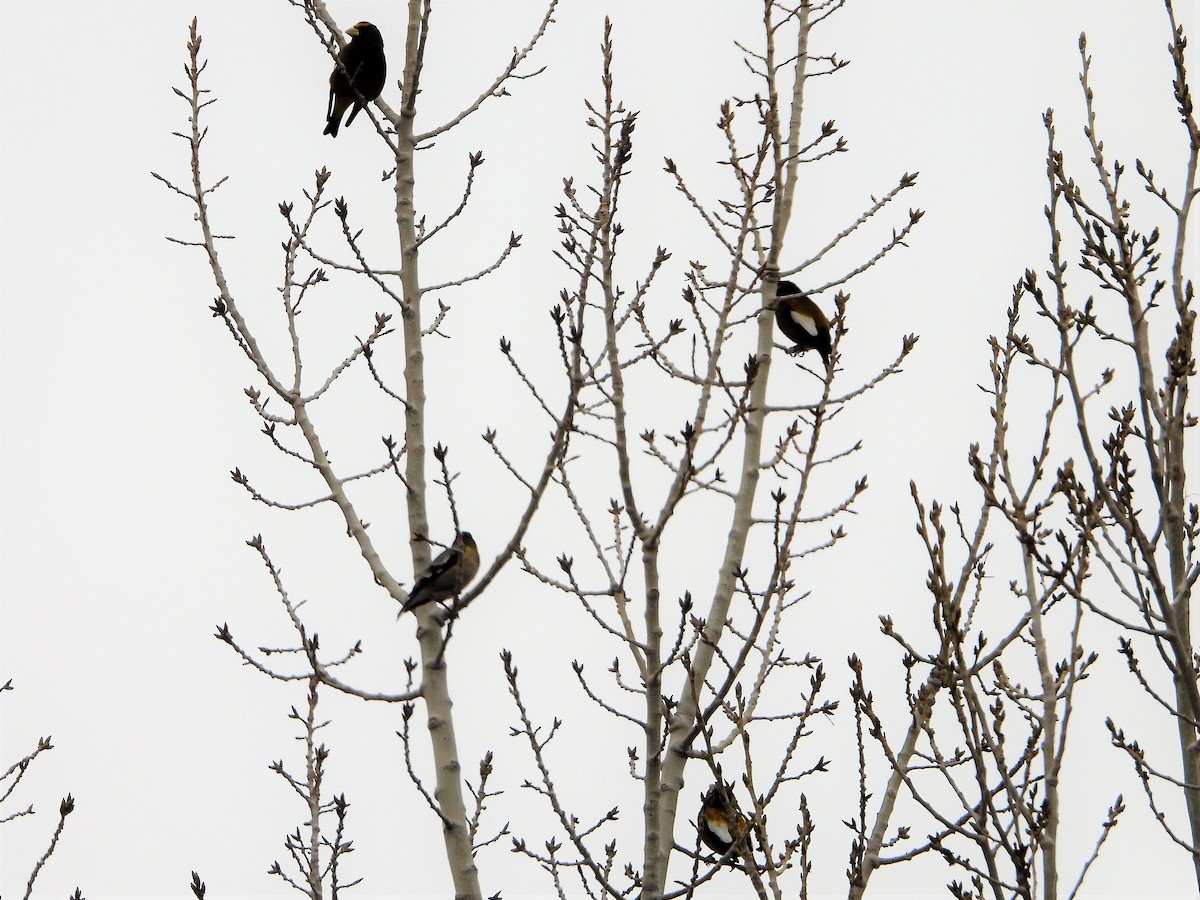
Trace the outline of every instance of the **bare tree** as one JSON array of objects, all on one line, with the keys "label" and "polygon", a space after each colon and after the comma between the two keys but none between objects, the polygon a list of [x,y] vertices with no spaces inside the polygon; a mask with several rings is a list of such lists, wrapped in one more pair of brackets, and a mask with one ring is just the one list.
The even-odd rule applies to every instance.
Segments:
[{"label": "bare tree", "polygon": [[[808,559],[839,544],[868,478],[846,472],[861,442],[841,429],[840,413],[899,370],[917,342],[911,335],[863,381],[849,382],[839,362],[854,308],[848,285],[905,243],[924,213],[896,206],[918,176],[904,171],[831,234],[793,234],[801,175],[849,146],[834,123],[805,121],[805,93],[812,79],[836,75],[845,62],[812,42],[843,1],[763,2],[760,33],[738,44],[754,85],[719,108],[724,186],[715,192],[668,157],[663,167],[682,211],[702,224],[709,244],[681,251],[621,219],[638,166],[637,113],[621,102],[617,40],[606,22],[598,97],[588,103],[596,167],[589,176],[565,176],[556,255],[567,275],[552,313],[556,345],[529,350],[500,335],[500,354],[549,429],[536,465],[524,465],[492,429],[482,435],[494,478],[509,478],[524,499],[473,584],[400,620],[415,623],[419,658],[406,662],[404,684],[370,691],[343,673],[364,645],[323,648],[260,536],[251,540],[296,636],[294,646],[257,650],[221,625],[216,635],[261,674],[307,685],[304,708],[292,710],[305,751],[303,772],[273,764],[304,804],[304,824],[285,840],[291,863],[271,871],[309,897],[335,896],[356,881],[339,868],[349,851],[346,796],[328,790],[317,710],[322,690],[401,706],[403,760],[417,797],[440,827],[456,897],[484,897],[478,854],[510,833],[487,815],[499,787],[489,749],[473,783],[464,778],[449,683],[454,627],[512,559],[542,588],[572,599],[614,660],[600,678],[579,658],[570,663],[586,705],[545,717],[524,687],[521,657],[505,649],[501,660],[530,767],[522,785],[549,813],[548,827],[518,823],[512,847],[543,869],[558,895],[690,897],[716,878],[745,877],[758,897],[807,896],[814,828],[804,785],[830,765],[813,731],[837,710],[821,660],[790,653],[786,639],[807,595]],[[1184,38],[1168,1],[1177,97],[1192,152],[1182,192],[1169,195],[1139,162],[1143,184],[1176,218],[1170,283],[1150,284],[1160,235],[1135,232],[1119,183],[1123,167],[1105,165],[1084,61],[1084,84],[1100,201],[1070,180],[1048,113],[1052,291],[1027,272],[1014,291],[1005,334],[991,341],[992,434],[968,458],[980,491],[978,515],[923,503],[914,485],[919,534],[930,560],[932,638],[910,638],[886,618],[882,627],[901,649],[908,717],[903,737],[895,741],[860,659],[850,659],[860,778],[847,872],[850,897],[863,897],[877,869],[938,855],[953,869],[952,896],[1054,897],[1070,882],[1074,895],[1125,805],[1115,796],[1092,855],[1068,873],[1057,853],[1063,815],[1059,786],[1076,692],[1098,661],[1080,637],[1088,616],[1116,624],[1131,672],[1180,724],[1183,775],[1169,776],[1113,724],[1113,741],[1131,756],[1153,806],[1155,780],[1188,796],[1192,832],[1163,826],[1194,855],[1197,833],[1196,670],[1189,629],[1197,508],[1184,509],[1184,429],[1195,422],[1187,394],[1195,310],[1183,273],[1187,221],[1195,189],[1198,138],[1183,63]],[[166,184],[193,205],[201,235],[177,242],[201,248],[219,293],[212,310],[251,365],[255,383],[245,391],[271,445],[317,481],[310,499],[285,504],[237,469],[232,476],[256,501],[291,510],[333,504],[383,600],[405,607],[405,564],[389,558],[367,527],[363,497],[390,488],[403,508],[413,574],[429,572],[435,539],[430,521],[449,521],[461,535],[454,448],[427,448],[426,342],[449,327],[451,308],[431,296],[488,276],[522,244],[516,233],[500,239],[491,264],[442,284],[426,283],[419,267],[426,242],[461,223],[484,154],[472,152],[459,204],[435,224],[417,207],[418,151],[532,74],[528,59],[554,19],[554,0],[524,46],[463,111],[437,116],[419,104],[433,3],[409,0],[397,107],[375,100],[365,110],[389,154],[397,239],[391,261],[371,259],[347,199],[327,197],[332,173],[320,170],[302,205],[280,204],[287,232],[280,292],[288,353],[276,360],[246,318],[250,303],[227,280],[211,196],[224,180],[201,177],[206,95],[199,29],[193,20],[186,87],[190,181]],[[376,463],[356,472],[333,465],[322,415],[339,380],[364,369],[374,392],[404,417],[403,438],[381,435]],[[330,292],[331,273],[369,283],[385,304],[329,370],[311,374],[301,313]],[[626,775],[639,811],[634,845],[619,805],[589,811],[573,800],[554,750],[564,744],[595,754],[594,769]],[[782,281],[795,280],[831,314],[829,364],[782,342],[775,325]],[[1127,334],[1109,326],[1093,302],[1069,306],[1060,213],[1077,225],[1085,270],[1127,304]],[[1096,443],[1092,400],[1125,384],[1110,372],[1087,376],[1097,341],[1130,353],[1132,403],[1112,411],[1118,429]],[[320,0],[290,0],[334,60],[343,34]],[[1041,426],[1032,437],[1012,430],[1015,391],[1043,390]],[[1176,688],[1168,698],[1142,668],[1137,645],[1153,646]],[[594,732],[573,720],[600,715],[627,752],[594,751]],[[1175,337],[1157,358],[1149,313],[1173,309]],[[1159,521],[1149,513],[1129,453],[1145,452]],[[988,577],[996,566],[1013,572],[1010,603],[996,601]],[[332,250],[317,235],[331,205],[343,246]],[[1023,333],[1031,310],[1056,349],[1048,353]],[[1095,587],[1102,576],[1135,608],[1131,616]],[[554,521],[554,537],[525,544],[538,516]],[[423,773],[413,754],[418,736],[429,741],[433,769]],[[529,354],[557,361],[558,377],[542,376]],[[858,262],[838,268],[833,251],[850,248]],[[679,277],[667,263],[684,251],[690,261]],[[713,550],[700,559],[692,550],[701,532]],[[896,824],[911,811],[924,825]]]},{"label": "bare tree", "polygon": [[[222,268],[218,233],[210,218],[210,198],[223,179],[206,185],[201,176],[201,150],[206,134],[200,118],[210,101],[200,81],[207,63],[200,56],[201,40],[195,20],[191,31],[187,88],[178,92],[190,106],[191,182],[185,189],[158,177],[196,206],[201,238],[179,242],[199,246],[206,253],[219,294],[212,308],[251,363],[261,385],[247,388],[247,396],[263,422],[263,432],[285,457],[314,469],[325,493],[296,507],[334,503],[372,576],[388,597],[401,606],[409,597],[375,545],[352,497],[358,483],[392,474],[402,489],[410,532],[413,571],[429,568],[429,480],[426,474],[425,401],[422,340],[436,329],[446,310],[425,326],[421,313],[420,247],[460,214],[463,204],[440,225],[427,229],[413,206],[417,147],[473,114],[487,99],[499,95],[545,31],[556,4],[552,3],[529,43],[472,105],[435,128],[417,133],[414,124],[431,5],[412,0],[403,62],[401,103],[398,111],[379,100],[367,111],[380,137],[392,150],[399,266],[378,268],[365,257],[345,199],[332,202],[346,242],[347,258],[335,259],[312,246],[309,238],[316,219],[331,205],[325,194],[330,172],[318,172],[305,209],[297,214],[292,203],[279,206],[288,226],[281,297],[291,349],[289,374],[262,349]],[[417,613],[422,662],[420,683],[386,694],[365,691],[340,680],[332,671],[361,652],[357,645],[331,659],[321,654],[317,635],[308,633],[261,538],[249,542],[261,555],[300,640],[292,651],[306,662],[303,671],[284,672],[272,667],[238,642],[226,626],[217,633],[248,663],[274,678],[310,683],[309,711],[315,710],[320,684],[364,698],[406,704],[420,697],[426,707],[437,776],[431,804],[443,826],[447,855],[458,896],[481,897],[473,855],[448,686],[445,640],[433,605]],[[402,406],[406,431],[401,443],[384,436],[381,462],[364,472],[344,473],[332,464],[312,411],[338,379],[354,366],[366,366],[379,391]],[[312,303],[330,268],[354,273],[374,283],[396,312],[380,312],[366,334],[340,363],[312,382],[302,378],[303,343],[297,318],[302,302]],[[309,808],[308,836],[299,832],[288,842],[302,885],[275,866],[275,872],[316,899],[327,884],[336,895],[342,812],[338,801],[321,796],[321,762],[329,750],[313,744],[314,721],[300,715],[310,749],[303,778],[287,775],[281,763],[275,767],[291,781]],[[456,600],[461,609],[488,584],[518,546],[549,478],[530,488],[527,510],[516,523],[510,542],[471,591]],[[295,4],[335,59],[343,34],[321,1]],[[394,388],[375,356],[392,333],[394,313],[399,312],[404,365],[401,389]],[[548,444],[546,472],[562,453],[571,407],[568,401],[563,425]],[[325,845],[319,827],[320,816],[337,814],[339,841]],[[513,234],[488,270],[461,278],[456,284],[480,277],[503,262],[520,241]],[[232,477],[256,499],[272,505],[285,505],[260,493],[239,469]],[[458,529],[451,476],[444,470],[445,497]],[[318,264],[306,276],[298,270],[305,256]],[[278,415],[267,408],[272,398],[287,410]],[[471,156],[472,176],[482,157]],[[462,204],[471,196],[469,179]]]},{"label": "bare tree", "polygon": [[[1196,312],[1193,282],[1188,277],[1188,224],[1196,195],[1200,137],[1185,65],[1186,38],[1169,0],[1165,4],[1171,31],[1168,47],[1175,75],[1172,87],[1183,129],[1187,160],[1176,187],[1168,189],[1139,158],[1135,166],[1142,190],[1156,199],[1148,222],[1165,219],[1165,227],[1136,225],[1132,202],[1121,182],[1126,166],[1106,160],[1098,129],[1085,36],[1079,38],[1089,142],[1097,192],[1083,190],[1069,174],[1063,153],[1055,149],[1052,117],[1046,114],[1050,143],[1049,170],[1054,195],[1048,216],[1053,234],[1049,291],[1041,291],[1032,273],[1025,281],[1041,312],[1057,324],[1063,373],[1084,459],[1080,477],[1068,479],[1074,491],[1073,513],[1087,531],[1093,551],[1124,604],[1095,602],[1079,591],[1079,602],[1121,628],[1120,651],[1140,686],[1178,723],[1183,777],[1173,779],[1151,765],[1110,719],[1113,744],[1129,753],[1156,817],[1171,837],[1191,853],[1200,885],[1200,687],[1191,629],[1192,592],[1200,572],[1196,546],[1200,507],[1186,501],[1186,431],[1198,422],[1188,388],[1196,370],[1194,343]],[[1087,362],[1080,348],[1082,336],[1116,347],[1132,381],[1123,399],[1106,410],[1110,425],[1087,405],[1100,390],[1088,390]],[[1063,252],[1058,237],[1058,213],[1064,208],[1080,235],[1080,266],[1092,275],[1107,309],[1089,299],[1080,310],[1069,306]],[[1154,806],[1154,784],[1169,790],[1182,788],[1188,810],[1188,824],[1177,833]],[[1172,680],[1172,694],[1161,696],[1142,670],[1140,645],[1149,650]],[[1103,386],[1115,378],[1112,368],[1102,371],[1098,380]]]},{"label": "bare tree", "polygon": [[[38,739],[34,748],[0,772],[0,804],[7,804],[13,797],[27,773],[41,755],[53,749],[52,738],[48,736]],[[31,865],[23,896],[27,900],[32,894],[35,881],[57,848],[65,828],[67,816],[74,811],[75,803],[74,797],[69,794],[60,801],[57,822],[44,851]],[[0,826],[11,826],[13,822],[35,815],[35,807],[31,804],[11,812],[6,808],[0,811]],[[8,679],[0,688],[0,698],[14,690],[12,680]],[[76,889],[77,897],[80,890]]]},{"label": "bare tree", "polygon": [[[1076,179],[1056,142],[1053,113],[1046,111],[1050,288],[1030,269],[1014,287],[1005,334],[991,339],[992,434],[986,446],[973,445],[968,459],[980,490],[980,511],[972,518],[955,506],[950,528],[939,504],[926,509],[913,486],[920,534],[929,555],[934,637],[927,648],[900,635],[888,617],[882,627],[904,650],[910,722],[902,740],[889,737],[858,659],[851,659],[863,781],[849,869],[852,897],[862,896],[874,870],[936,852],[962,878],[949,885],[954,897],[1074,897],[1127,804],[1121,794],[1114,795],[1090,856],[1069,868],[1061,854],[1060,827],[1069,820],[1060,788],[1076,694],[1099,658],[1081,644],[1082,622],[1090,616],[1116,626],[1116,645],[1141,689],[1178,723],[1182,761],[1178,775],[1152,763],[1110,717],[1112,744],[1130,755],[1155,820],[1197,863],[1197,667],[1190,626],[1192,589],[1200,571],[1196,553],[1197,505],[1185,502],[1185,430],[1197,423],[1187,384],[1195,372],[1193,286],[1185,276],[1188,220],[1195,192],[1199,138],[1184,63],[1185,37],[1167,0],[1174,93],[1182,123],[1186,162],[1180,185],[1168,193],[1139,159],[1139,189],[1155,198],[1139,216],[1153,225],[1137,225],[1121,162],[1107,163],[1099,132],[1085,36],[1079,42],[1091,172]],[[870,828],[867,745],[881,750],[890,776]],[[1183,793],[1190,821],[1182,829],[1164,816],[1155,791]],[[913,803],[929,830],[895,824],[902,794]],[[1012,601],[996,596],[995,567],[1014,572],[1007,582]],[[1085,274],[1084,289],[1067,289],[1072,260]],[[1139,646],[1149,650],[1162,672],[1145,671]],[[1030,407],[1041,410],[1041,428],[1030,430]],[[1155,281],[1165,257],[1166,277]]]},{"label": "bare tree", "polygon": [[[848,271],[829,272],[829,252],[859,234],[917,180],[908,173],[834,235],[804,235],[799,264],[785,265],[785,246],[800,170],[847,148],[832,121],[810,127],[802,118],[807,80],[839,71],[842,61],[810,51],[811,34],[840,4],[765,4],[762,35],[741,50],[757,82],[753,96],[723,103],[718,121],[727,149],[726,195],[706,200],[671,158],[664,165],[683,199],[721,247],[718,261],[690,264],[676,318],[651,312],[670,250],[661,246],[645,260],[642,279],[623,287],[615,273],[619,248],[641,236],[620,221],[622,189],[635,163],[636,114],[619,101],[611,26],[605,31],[600,99],[589,104],[599,172],[584,192],[569,178],[559,216],[564,241],[558,256],[572,274],[558,316],[564,335],[560,349],[571,385],[581,385],[571,456],[556,466],[555,483],[584,551],[528,551],[520,556],[528,572],[582,605],[616,653],[607,685],[573,664],[582,692],[632,738],[627,769],[640,788],[642,845],[623,866],[612,828],[617,808],[590,817],[570,807],[556,784],[545,747],[560,738],[560,719],[541,729],[522,697],[516,662],[506,655],[506,671],[539,777],[529,784],[552,808],[560,831],[536,843],[518,838],[517,847],[548,870],[561,897],[572,874],[598,895],[657,897],[689,894],[737,858],[759,896],[782,896],[781,874],[796,866],[804,892],[811,826],[793,824],[807,802],[797,783],[827,766],[823,757],[800,748],[818,718],[838,705],[820,696],[826,677],[819,659],[788,657],[784,623],[806,594],[796,586],[806,556],[835,546],[867,479],[839,476],[837,466],[859,449],[855,441],[827,446],[826,425],[846,407],[896,371],[917,341],[911,335],[868,383],[844,386],[836,363],[851,306],[847,293],[834,297],[833,367],[806,358],[794,364],[775,345],[776,286],[781,275],[817,282],[811,293],[827,296],[902,244],[923,214],[909,209],[900,226]],[[687,772],[698,768],[703,789],[736,773],[743,786],[726,788],[726,802],[751,825],[763,859],[756,863],[748,842],[716,859],[703,855],[690,825],[700,804],[684,793]],[[713,569],[690,558],[696,520],[719,536]],[[686,583],[715,585],[706,595],[664,596],[663,585],[680,566],[689,567]],[[674,409],[688,410],[683,425],[662,429],[662,409],[637,399],[670,394]],[[768,810],[782,805],[785,837],[773,837],[766,828]],[[673,856],[689,869],[671,877]]]}]

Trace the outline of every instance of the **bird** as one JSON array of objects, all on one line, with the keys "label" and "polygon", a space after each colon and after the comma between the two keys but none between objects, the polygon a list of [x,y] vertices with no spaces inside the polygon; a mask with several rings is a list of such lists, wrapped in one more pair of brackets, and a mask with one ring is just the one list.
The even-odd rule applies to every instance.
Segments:
[{"label": "bird", "polygon": [[742,850],[748,849],[744,839],[749,831],[749,822],[737,809],[733,801],[732,787],[726,783],[716,782],[702,796],[702,804],[697,820],[697,827],[701,840],[712,850],[722,856],[732,853],[730,861],[734,866],[733,858]]},{"label": "bird", "polygon": [[379,97],[386,81],[386,62],[381,33],[373,24],[362,20],[345,31],[352,38],[338,53],[338,62],[329,78],[330,88],[326,127],[323,133],[336,137],[345,111],[353,106],[345,123],[347,127],[367,103]]},{"label": "bird", "polygon": [[781,332],[796,345],[789,353],[798,353],[811,349],[817,350],[828,368],[832,351],[829,320],[816,304],[791,281],[779,281],[776,290],[776,322]]},{"label": "bird", "polygon": [[461,592],[477,574],[480,566],[480,558],[476,544],[470,532],[460,532],[450,546],[438,555],[414,584],[407,601],[402,607],[401,613],[415,609],[430,602],[441,602],[452,598]]}]

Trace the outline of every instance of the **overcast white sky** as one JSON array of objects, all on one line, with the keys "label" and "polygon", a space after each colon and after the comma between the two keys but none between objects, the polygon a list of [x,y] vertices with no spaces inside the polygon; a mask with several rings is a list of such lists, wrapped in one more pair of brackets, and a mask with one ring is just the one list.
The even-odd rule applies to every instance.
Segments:
[{"label": "overcast white sky", "polygon": [[[182,83],[187,23],[199,15],[213,92],[207,177],[232,176],[212,201],[217,227],[239,235],[225,250],[235,291],[268,328],[274,318],[282,233],[276,204],[300,197],[324,165],[382,253],[390,248],[391,189],[378,180],[387,163],[362,118],[334,140],[321,136],[329,61],[298,13],[285,2],[7,2],[1,6],[0,313],[0,675],[17,689],[0,697],[0,768],[52,733],[54,742],[0,814],[33,804],[38,814],[0,827],[0,893],[18,896],[68,791],[78,802],[60,847],[39,879],[36,896],[183,897],[193,868],[209,882],[210,898],[283,896],[282,884],[265,874],[303,813],[268,763],[298,757],[286,713],[303,692],[253,675],[211,633],[224,621],[251,645],[286,643],[285,623],[246,538],[261,531],[330,641],[370,634],[376,687],[395,686],[401,658],[417,653],[410,627],[377,602],[332,515],[285,516],[252,504],[227,475],[240,465],[291,500],[306,497],[305,481],[276,467],[242,394],[251,374],[208,309],[214,292],[199,253],[166,242],[164,235],[194,238],[192,212],[148,174],[185,178],[185,107],[170,91]],[[972,496],[965,447],[986,435],[985,336],[1001,329],[1011,284],[1027,266],[1044,267],[1044,109],[1055,106],[1061,142],[1083,165],[1077,36],[1087,30],[1106,147],[1127,163],[1140,156],[1177,184],[1180,154],[1161,3],[1099,0],[981,4],[928,0],[852,0],[817,36],[816,50],[853,61],[841,75],[813,84],[808,121],[835,119],[852,148],[801,186],[792,234],[797,257],[909,171],[922,174],[901,204],[928,211],[909,247],[853,284],[857,307],[843,360],[850,373],[867,374],[912,330],[923,336],[905,374],[874,394],[840,437],[867,445],[853,469],[872,481],[853,538],[815,568],[800,647],[828,661],[831,694],[845,700],[845,655],[857,648],[883,674],[895,656],[877,633],[877,614],[925,604],[907,482],[947,501]],[[712,195],[719,190],[717,108],[726,96],[749,89],[733,38],[755,40],[758,3],[565,2],[536,59],[549,68],[431,150],[422,195],[431,208],[452,206],[468,150],[483,149],[478,209],[423,262],[428,281],[458,276],[488,263],[510,230],[527,236],[513,263],[485,288],[453,298],[452,340],[430,347],[432,395],[469,391],[478,402],[453,421],[435,417],[432,439],[452,442],[460,468],[484,459],[477,434],[492,425],[518,438],[529,405],[494,365],[499,335],[523,339],[531,356],[565,276],[551,255],[561,177],[591,175],[583,97],[596,98],[602,16],[615,22],[617,92],[640,116],[634,166],[640,203],[624,219],[642,259],[659,243],[673,250],[671,301],[687,261],[711,253],[660,167],[668,155]],[[437,827],[398,772],[398,710],[330,699],[333,780],[355,803],[358,897],[447,895]],[[569,661],[594,634],[511,570],[462,626],[453,652],[464,764],[505,741],[510,719],[497,651],[513,647],[546,717],[570,708]],[[1088,845],[1104,807],[1122,789],[1132,808],[1095,873],[1089,896],[1194,896],[1186,858],[1157,833],[1117,752],[1100,741],[1076,763]],[[475,96],[539,20],[538,3],[437,2],[422,96],[429,126]],[[853,777],[853,759],[842,756],[818,835],[817,891],[843,896],[846,841],[835,799]],[[395,104],[403,36],[401,3],[330,3],[342,27],[364,18],[379,25],[394,63],[385,97]],[[480,859],[485,889],[510,897],[546,895],[541,873],[501,848]],[[508,526],[508,511],[465,478],[465,516],[489,559],[488,534]],[[379,301],[346,280],[347,305],[358,317],[319,349],[336,359]],[[924,888],[880,879],[878,896],[941,891],[941,874]],[[1170,755],[1170,727],[1147,714],[1147,742]],[[1179,0],[1179,11],[1198,41],[1197,3]],[[608,786],[598,778],[575,796],[604,803]],[[525,771],[500,772],[513,798]],[[1100,705],[1080,734],[1099,735]],[[401,433],[398,421],[368,431]]]}]

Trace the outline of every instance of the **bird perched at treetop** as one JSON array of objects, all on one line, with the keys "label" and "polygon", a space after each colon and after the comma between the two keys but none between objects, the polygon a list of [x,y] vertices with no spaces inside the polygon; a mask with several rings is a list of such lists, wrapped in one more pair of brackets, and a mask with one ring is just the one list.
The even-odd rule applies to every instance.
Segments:
[{"label": "bird perched at treetop", "polygon": [[829,320],[816,304],[791,281],[778,281],[776,293],[776,322],[781,332],[796,345],[789,352],[798,353],[811,349],[817,350],[828,368],[832,351]]},{"label": "bird perched at treetop", "polygon": [[330,88],[326,127],[324,133],[336,137],[345,111],[353,105],[345,124],[349,125],[366,103],[379,97],[386,81],[386,64],[381,33],[372,23],[362,21],[345,31],[352,38],[338,53],[338,62],[329,78]]},{"label": "bird perched at treetop", "polygon": [[718,782],[713,784],[703,796],[702,804],[697,820],[699,835],[704,844],[717,853],[723,856],[733,851],[730,858],[731,865],[739,855],[739,851],[749,850],[744,840],[749,830],[749,822],[736,808],[732,800],[732,789],[730,785]]},{"label": "bird perched at treetop", "polygon": [[480,566],[480,559],[477,547],[470,532],[460,532],[450,546],[436,557],[425,572],[414,583],[407,602],[402,606],[401,613],[411,610],[430,602],[442,602],[457,596],[476,575]]}]

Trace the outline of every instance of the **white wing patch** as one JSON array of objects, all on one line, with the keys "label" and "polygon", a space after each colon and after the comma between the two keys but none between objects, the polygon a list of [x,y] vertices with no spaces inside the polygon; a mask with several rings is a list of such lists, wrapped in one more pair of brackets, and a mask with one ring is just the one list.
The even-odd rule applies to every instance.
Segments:
[{"label": "white wing patch", "polygon": [[811,336],[815,337],[818,332],[817,326],[814,318],[810,315],[794,310],[789,310],[788,313],[792,321],[803,329],[807,333]]},{"label": "white wing patch", "polygon": [[715,834],[721,842],[728,844],[733,844],[733,836],[728,828],[724,825],[709,821],[708,824],[709,830]]}]

